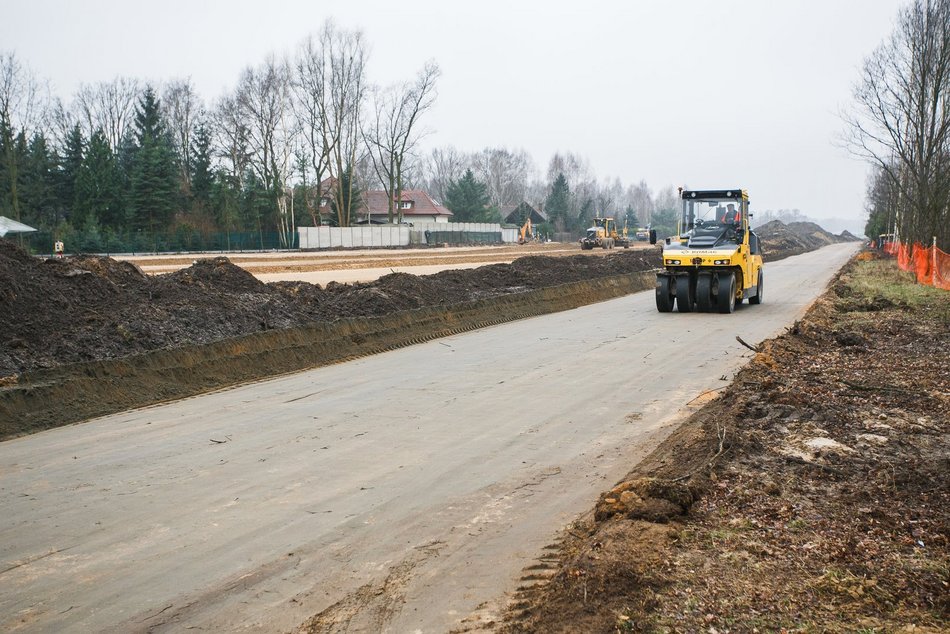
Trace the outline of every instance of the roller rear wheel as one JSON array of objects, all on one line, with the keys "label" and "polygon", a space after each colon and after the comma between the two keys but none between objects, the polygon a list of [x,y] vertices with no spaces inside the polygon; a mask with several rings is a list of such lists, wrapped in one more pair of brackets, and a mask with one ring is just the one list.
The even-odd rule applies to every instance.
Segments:
[{"label": "roller rear wheel", "polygon": [[656,304],[659,312],[670,312],[673,310],[675,298],[675,282],[671,275],[657,276],[656,287]]},{"label": "roller rear wheel", "polygon": [[756,295],[749,298],[749,303],[755,305],[761,304],[763,302],[764,298],[763,280],[764,278],[761,268],[758,273],[757,284],[757,290]]},{"label": "roller rear wheel", "polygon": [[725,314],[734,312],[736,303],[736,280],[734,272],[722,272],[718,274],[718,284],[717,303],[719,312]]}]

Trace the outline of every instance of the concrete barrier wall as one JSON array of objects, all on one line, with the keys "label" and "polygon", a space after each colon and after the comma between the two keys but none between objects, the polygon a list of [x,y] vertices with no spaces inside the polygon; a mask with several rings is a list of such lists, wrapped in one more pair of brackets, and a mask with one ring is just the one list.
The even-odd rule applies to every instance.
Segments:
[{"label": "concrete barrier wall", "polygon": [[424,233],[427,230],[431,232],[448,232],[480,234],[493,232],[501,234],[501,243],[517,243],[519,230],[515,228],[504,228],[498,223],[425,223],[413,222],[411,240],[412,244],[425,244]]},{"label": "concrete barrier wall", "polygon": [[372,225],[370,226],[340,227],[321,226],[317,227],[298,227],[300,249],[360,248],[371,247],[402,247],[410,245],[410,228],[405,225]]},{"label": "concrete barrier wall", "polygon": [[380,225],[345,227],[298,227],[300,249],[376,248],[393,247],[401,247],[426,244],[425,231],[481,234],[488,233],[500,233],[502,243],[516,243],[518,238],[518,229],[503,228],[497,223],[477,223],[415,222],[412,227],[405,225]]}]

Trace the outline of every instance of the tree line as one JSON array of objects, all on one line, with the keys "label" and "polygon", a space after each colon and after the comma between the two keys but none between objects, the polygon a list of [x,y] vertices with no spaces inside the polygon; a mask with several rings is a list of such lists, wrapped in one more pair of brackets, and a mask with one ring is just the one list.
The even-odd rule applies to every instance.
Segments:
[{"label": "tree line", "polygon": [[860,79],[854,90],[855,107],[845,115],[846,129],[844,140],[850,151],[873,164],[867,192],[868,220],[864,233],[871,237],[895,232],[903,242],[918,242],[929,245],[934,237],[942,250],[950,250],[950,118],[950,0],[915,0],[899,11],[894,31],[864,62]]},{"label": "tree line", "polygon": [[318,33],[306,39],[287,57],[272,56],[242,72],[235,86],[211,105],[204,103],[189,80],[174,80],[158,85],[127,77],[81,86],[68,103],[52,96],[49,87],[13,53],[0,53],[0,214],[41,229],[45,237],[65,240],[75,249],[90,251],[187,249],[193,246],[262,248],[293,246],[296,226],[328,223],[345,227],[357,221],[363,192],[380,188],[388,194],[388,222],[401,222],[400,194],[407,189],[422,189],[452,210],[456,221],[500,221],[505,212],[525,201],[548,215],[550,232],[581,232],[596,215],[612,215],[631,226],[652,224],[673,231],[678,203],[672,186],[655,193],[642,181],[624,186],[619,179],[597,180],[585,158],[571,153],[556,153],[541,176],[526,151],[495,147],[467,153],[448,146],[421,151],[425,115],[435,104],[440,68],[430,60],[411,79],[384,86],[370,84],[367,75],[368,54],[363,35],[327,22]]}]

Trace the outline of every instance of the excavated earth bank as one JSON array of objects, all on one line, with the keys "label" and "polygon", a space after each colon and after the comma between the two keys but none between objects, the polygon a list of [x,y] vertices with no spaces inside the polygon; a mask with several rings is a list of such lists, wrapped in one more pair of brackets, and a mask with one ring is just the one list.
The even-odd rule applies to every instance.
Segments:
[{"label": "excavated earth bank", "polygon": [[263,283],[223,258],[201,260],[189,268],[166,276],[144,277],[133,265],[95,256],[41,261],[0,240],[0,323],[8,324],[0,358],[0,436],[7,438],[97,416],[366,355],[507,321],[573,308],[652,287],[654,259],[620,252],[606,257],[527,257],[508,265],[492,265],[470,270],[453,270],[422,277],[398,273],[367,284],[318,286],[305,283]]}]

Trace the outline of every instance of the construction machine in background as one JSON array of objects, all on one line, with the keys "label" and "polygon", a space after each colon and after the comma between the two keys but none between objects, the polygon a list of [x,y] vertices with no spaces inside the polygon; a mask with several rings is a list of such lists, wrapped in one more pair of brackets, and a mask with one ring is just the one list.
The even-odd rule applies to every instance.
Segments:
[{"label": "construction machine in background", "polygon": [[760,304],[763,300],[763,262],[758,237],[751,231],[748,193],[743,190],[680,190],[682,212],[677,235],[666,239],[662,247],[663,270],[656,274],[656,305],[659,312],[671,312],[675,305],[679,312],[711,312],[730,313],[746,298],[750,304]]},{"label": "construction machine in background", "polygon": [[524,244],[535,239],[533,231],[532,223],[530,217],[529,217],[519,230],[519,234],[518,241],[519,244]]},{"label": "construction machine in background", "polygon": [[625,226],[622,232],[618,232],[615,219],[611,217],[596,217],[594,220],[594,226],[588,228],[584,237],[579,240],[582,250],[588,250],[597,247],[605,249],[611,249],[616,246],[620,246],[624,248],[629,248],[630,241],[627,235],[627,229]]}]

